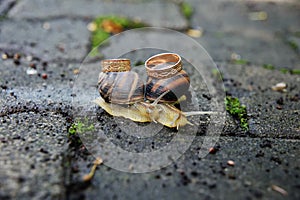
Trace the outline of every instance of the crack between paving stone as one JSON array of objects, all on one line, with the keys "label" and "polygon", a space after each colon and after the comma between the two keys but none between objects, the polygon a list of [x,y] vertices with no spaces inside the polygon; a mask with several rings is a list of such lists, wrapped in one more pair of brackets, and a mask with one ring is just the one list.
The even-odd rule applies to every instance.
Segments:
[{"label": "crack between paving stone", "polygon": [[2,2],[3,6],[4,4],[3,12],[0,16],[2,17],[6,17],[9,11],[15,6],[16,6],[17,2],[16,0],[10,0]]},{"label": "crack between paving stone", "polygon": [[25,103],[21,103],[17,106],[3,107],[2,108],[0,111],[0,117],[3,117],[8,116],[14,114],[30,112],[38,113],[47,112],[53,112],[61,115],[64,117],[71,117],[70,110],[71,110],[71,106],[65,105],[65,107],[66,111],[63,111],[63,110],[59,105],[53,104],[53,106],[43,107],[41,109],[41,106],[36,104],[36,103],[29,104],[29,105]]},{"label": "crack between paving stone", "polygon": [[[71,107],[66,109],[68,110],[66,111],[61,111],[64,110],[59,107],[55,108],[55,104],[54,106],[49,108],[49,107],[42,108],[37,105],[34,103],[28,108],[21,104],[17,106],[8,108],[3,108],[5,109],[0,110],[0,117],[3,117],[8,116],[14,114],[24,113],[31,112],[37,113],[48,112],[53,112],[61,115],[66,118],[69,122],[73,120],[71,112]],[[218,137],[223,138],[229,137],[232,138],[239,138],[258,139],[274,139],[274,137],[260,137],[257,135],[251,135],[251,133],[246,134],[246,133],[243,135],[221,135]],[[278,140],[278,138],[289,141],[299,141],[300,139],[298,138],[293,138],[277,137]],[[199,137],[207,137],[204,135],[205,136],[200,135],[202,136],[196,136]]]}]

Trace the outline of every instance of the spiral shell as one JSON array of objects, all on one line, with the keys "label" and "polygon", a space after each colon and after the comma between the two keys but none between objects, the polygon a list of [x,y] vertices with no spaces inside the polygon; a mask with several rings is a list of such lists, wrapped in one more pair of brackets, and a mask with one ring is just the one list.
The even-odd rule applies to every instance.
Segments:
[{"label": "spiral shell", "polygon": [[108,72],[106,73],[102,72],[99,74],[98,87],[99,92],[101,96],[106,102],[118,104],[131,104],[139,101],[143,101],[144,99],[144,83],[139,77],[137,73],[130,71],[126,71],[128,72]]},{"label": "spiral shell", "polygon": [[163,79],[157,79],[152,77],[148,77],[146,85],[146,99],[153,101],[159,97],[160,95],[169,90],[170,92],[165,95],[161,98],[160,102],[176,102],[182,95],[186,95],[188,91],[190,85],[190,81],[189,77],[185,71],[181,69],[181,71],[177,73],[173,76],[169,78]]},{"label": "spiral shell", "polygon": [[145,66],[147,71],[148,76],[146,86],[146,99],[153,101],[165,92],[169,90],[169,92],[160,99],[160,102],[165,102],[170,103],[175,102],[183,95],[187,95],[190,84],[190,79],[187,73],[182,69],[182,65],[181,58],[178,54],[172,53],[161,53],[163,54],[158,54],[151,57],[145,62]]}]

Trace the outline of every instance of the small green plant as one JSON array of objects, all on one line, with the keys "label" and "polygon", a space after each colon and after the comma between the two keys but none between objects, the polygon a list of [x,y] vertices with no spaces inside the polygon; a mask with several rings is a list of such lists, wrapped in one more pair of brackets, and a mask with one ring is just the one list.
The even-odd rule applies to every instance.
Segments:
[{"label": "small green plant", "polygon": [[222,81],[223,79],[223,74],[217,69],[212,69],[212,75],[218,79],[218,80]]},{"label": "small green plant", "polygon": [[77,133],[83,133],[89,131],[93,131],[94,129],[94,125],[92,124],[89,125],[88,120],[86,119],[83,121],[85,122],[77,121],[71,125],[71,126],[68,131],[69,133],[69,135],[73,135]]},{"label": "small green plant", "polygon": [[184,17],[188,20],[190,19],[193,13],[193,9],[191,5],[190,4],[186,2],[182,2],[181,4],[180,2],[180,10]]},{"label": "small green plant", "polygon": [[240,121],[240,125],[244,131],[249,129],[249,127],[247,119],[247,112],[246,107],[245,105],[241,105],[239,99],[234,97],[227,96],[225,99],[226,110],[234,117],[236,118]]},{"label": "small green plant", "polygon": [[291,74],[300,75],[300,69],[294,69],[290,71]]},{"label": "small green plant", "polygon": [[265,64],[264,63],[263,68],[270,70],[274,70],[275,68],[276,67],[271,64]]},{"label": "small green plant", "polygon": [[231,61],[234,62],[232,63],[239,65],[246,65],[251,63],[247,60],[241,59],[236,59]]},{"label": "small green plant", "polygon": [[265,64],[264,63],[263,68],[270,70],[275,70],[279,71],[284,74],[291,73],[289,74],[296,75],[300,75],[300,69],[290,69],[284,68],[276,69],[275,66],[274,66],[270,64]]},{"label": "small green plant", "polygon": [[287,42],[290,47],[295,51],[298,52],[299,50],[299,48],[296,42],[292,40],[288,40]]}]

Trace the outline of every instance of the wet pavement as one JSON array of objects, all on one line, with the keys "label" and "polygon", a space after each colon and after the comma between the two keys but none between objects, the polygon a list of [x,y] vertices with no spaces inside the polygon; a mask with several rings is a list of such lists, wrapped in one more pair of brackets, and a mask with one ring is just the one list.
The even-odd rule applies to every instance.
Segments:
[{"label": "wet pavement", "polygon": [[[180,3],[176,1],[160,1],[126,0],[119,1],[99,0],[79,1],[1,0],[0,5],[0,52],[2,56],[0,66],[0,199],[171,199],[299,199],[300,177],[300,126],[299,122],[300,102],[300,75],[292,72],[300,69],[300,21],[300,3],[295,0],[284,1],[274,0],[259,1],[209,0],[187,0],[194,10],[191,19],[186,19],[180,11]],[[76,95],[72,89],[78,80],[76,76],[81,64],[90,50],[90,33],[86,26],[96,17],[108,14],[119,15],[142,21],[150,26],[170,28],[184,33],[187,29],[192,28],[203,31],[202,36],[194,39],[206,49],[221,71],[227,95],[238,97],[247,108],[249,130],[245,131],[240,128],[238,122],[227,113],[225,126],[215,147],[218,151],[203,158],[198,157],[199,147],[205,137],[205,125],[198,125],[198,131],[191,145],[183,155],[168,166],[153,172],[137,174],[118,171],[105,165],[98,166],[94,177],[91,182],[82,182],[82,177],[91,169],[94,158],[84,147],[77,136],[69,134],[68,129],[74,121],[74,110],[77,105],[71,102]],[[125,149],[150,151],[160,147],[172,137],[173,132],[166,128],[153,140],[143,142],[128,136],[118,128],[113,118],[91,104],[89,108],[103,128],[114,141]],[[197,73],[187,70],[191,74],[191,79],[195,85],[199,86],[196,93],[200,108],[209,108],[209,92],[197,82]],[[135,63],[149,56],[149,52],[127,54]],[[273,91],[271,87],[281,82],[287,83],[286,92]],[[262,11],[267,13],[267,18],[262,20],[252,20],[253,13]],[[93,59],[89,61],[87,69],[98,69],[99,60]],[[138,168],[138,164],[128,161],[128,166]],[[88,79],[96,74],[87,75],[81,79]],[[161,44],[167,40],[161,39]]]}]

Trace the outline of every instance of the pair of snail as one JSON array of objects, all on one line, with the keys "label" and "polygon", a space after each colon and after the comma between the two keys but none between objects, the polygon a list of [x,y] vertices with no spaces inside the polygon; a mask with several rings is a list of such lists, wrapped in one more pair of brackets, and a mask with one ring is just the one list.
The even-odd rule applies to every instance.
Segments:
[{"label": "pair of snail", "polygon": [[118,116],[127,118],[137,122],[157,122],[171,128],[178,128],[187,124],[193,125],[187,120],[187,116],[202,114],[209,114],[212,112],[183,112],[173,105],[179,102],[185,100],[190,84],[190,80],[188,75],[182,68],[182,63],[181,58],[178,54],[170,53],[162,53],[150,57],[145,63],[146,70],[148,75],[146,84],[141,80],[136,72],[130,71],[130,59],[111,59],[102,61],[102,70],[99,75],[98,84],[98,89],[101,97],[100,97],[93,101],[108,113],[113,116]]}]

